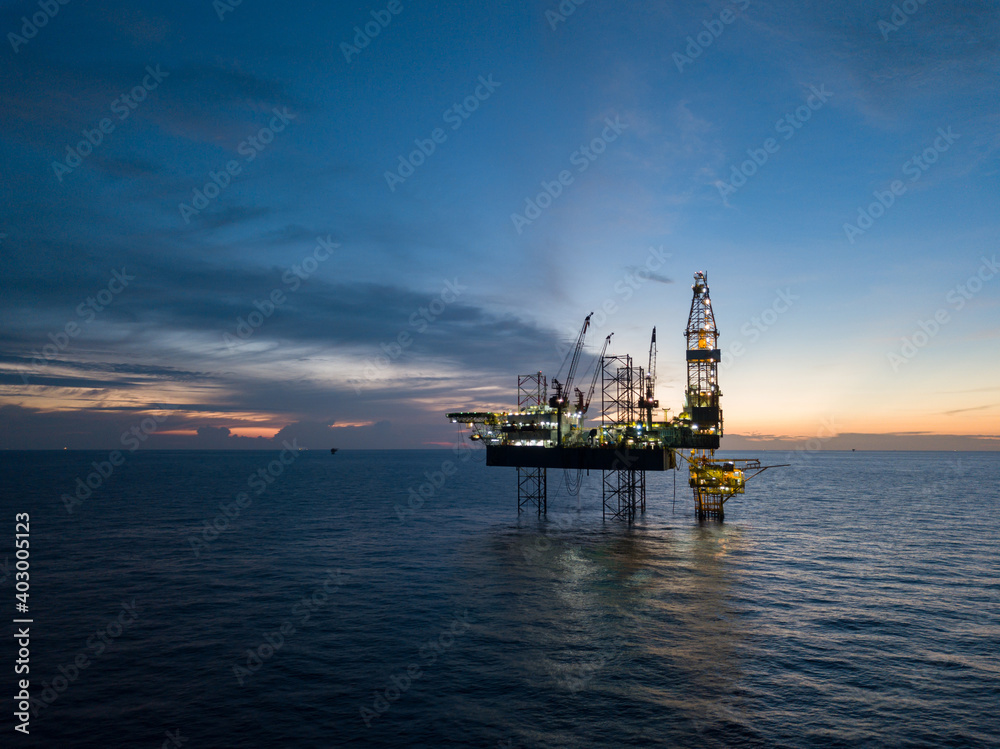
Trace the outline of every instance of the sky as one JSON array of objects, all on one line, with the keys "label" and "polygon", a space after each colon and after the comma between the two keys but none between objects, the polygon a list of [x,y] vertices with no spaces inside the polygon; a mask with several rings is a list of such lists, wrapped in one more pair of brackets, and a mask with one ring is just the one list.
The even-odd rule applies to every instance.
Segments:
[{"label": "sky", "polygon": [[428,448],[455,444],[445,412],[515,407],[517,374],[556,371],[587,314],[595,311],[578,382],[586,380],[605,336],[614,331],[610,352],[646,362],[651,327],[658,330],[657,397],[677,413],[684,389],[684,332],[695,271],[707,272],[720,336],[725,448],[803,444],[842,449],[997,449],[1000,438],[1000,189],[1000,4],[993,2],[554,2],[166,2],[0,2],[0,413],[0,449],[116,448],[131,429],[148,448],[268,448],[290,438],[311,447]]}]

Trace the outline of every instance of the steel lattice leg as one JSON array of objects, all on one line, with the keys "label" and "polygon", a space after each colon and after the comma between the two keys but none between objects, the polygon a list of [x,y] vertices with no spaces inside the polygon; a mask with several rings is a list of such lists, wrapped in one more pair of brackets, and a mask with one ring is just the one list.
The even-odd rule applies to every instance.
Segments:
[{"label": "steel lattice leg", "polygon": [[547,514],[547,468],[522,468],[517,468],[518,476],[518,514],[520,514],[526,506],[531,505],[535,506],[539,515]]}]

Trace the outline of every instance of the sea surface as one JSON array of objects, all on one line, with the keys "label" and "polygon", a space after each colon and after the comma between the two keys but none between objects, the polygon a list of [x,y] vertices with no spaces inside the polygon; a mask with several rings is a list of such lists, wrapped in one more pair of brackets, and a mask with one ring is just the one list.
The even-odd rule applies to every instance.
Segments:
[{"label": "sea surface", "polygon": [[[648,474],[647,510],[634,525],[601,519],[601,476],[549,471],[548,517],[517,513],[515,469],[485,467],[482,450],[319,452],[280,453],[135,451],[119,466],[102,466],[109,452],[0,452],[0,612],[3,625],[1,746],[6,747],[549,747],[1000,747],[1000,453],[828,452],[761,453],[765,463],[792,463],[751,480],[746,495],[729,502],[725,522],[696,521],[685,473]],[[27,736],[14,732],[15,617],[29,617],[32,715]],[[15,612],[16,513],[30,514],[29,612]],[[96,470],[90,496],[76,486]]]}]

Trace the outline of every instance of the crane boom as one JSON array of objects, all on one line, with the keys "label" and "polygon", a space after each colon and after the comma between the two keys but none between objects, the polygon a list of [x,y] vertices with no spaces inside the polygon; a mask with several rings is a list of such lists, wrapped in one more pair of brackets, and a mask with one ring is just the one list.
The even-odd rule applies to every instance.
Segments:
[{"label": "crane boom", "polygon": [[559,407],[566,403],[566,397],[570,392],[583,347],[586,333],[589,327],[590,321],[594,313],[592,312],[586,317],[573,349],[570,365],[565,382],[561,382],[557,379],[553,377],[553,383],[555,390],[555,394],[550,400],[550,404],[554,407]]},{"label": "crane boom", "polygon": [[589,327],[590,321],[594,313],[592,312],[586,317],[582,327],[574,348],[572,359],[564,387],[564,391],[569,391],[572,385],[578,365],[584,343],[586,333]]},{"label": "crane boom", "polygon": [[606,338],[601,351],[597,358],[597,361],[589,390],[585,401],[580,412],[585,414],[588,410],[595,390],[597,381],[603,366],[603,359],[612,337],[615,333],[611,332]]},{"label": "crane boom", "polygon": [[655,373],[656,367],[656,329],[654,325],[652,333],[649,355],[649,361],[647,371],[648,380],[654,387],[656,375]]},{"label": "crane boom", "polygon": [[656,329],[653,327],[649,352],[649,360],[646,377],[646,388],[645,397],[641,400],[640,404],[645,411],[647,428],[652,429],[653,419],[653,409],[659,406],[658,401],[654,398],[655,388],[656,346]]}]

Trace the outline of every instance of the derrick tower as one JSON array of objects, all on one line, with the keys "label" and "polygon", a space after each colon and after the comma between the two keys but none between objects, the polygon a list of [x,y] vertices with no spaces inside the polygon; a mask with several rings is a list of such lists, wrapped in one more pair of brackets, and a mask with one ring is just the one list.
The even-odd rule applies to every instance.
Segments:
[{"label": "derrick tower", "polygon": [[687,367],[686,410],[694,431],[722,435],[722,417],[718,379],[718,367],[721,357],[717,342],[719,335],[712,308],[706,273],[700,271],[694,274],[693,296],[685,335],[687,339],[686,361]]},{"label": "derrick tower", "polygon": [[696,514],[700,518],[713,517],[724,518],[724,503],[734,495],[745,492],[745,468],[760,469],[759,461],[743,459],[715,462],[715,451],[723,432],[723,424],[718,377],[718,367],[721,357],[718,341],[719,332],[716,325],[710,297],[706,272],[699,271],[694,274],[693,294],[687,327],[684,334],[687,339],[687,387],[685,397],[685,413],[681,416],[690,424],[693,434],[711,435],[711,440],[703,447],[692,449],[689,464],[689,483],[693,490]]}]

